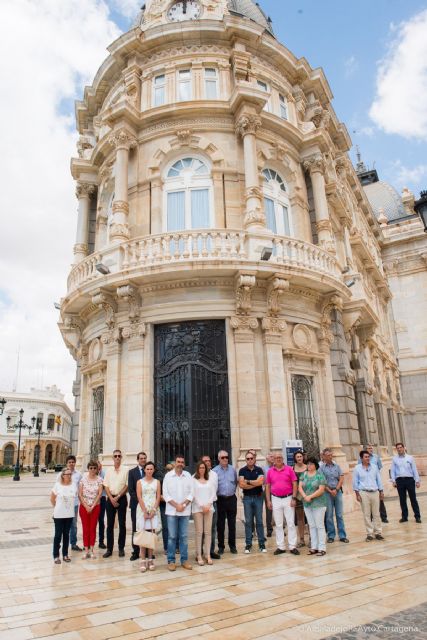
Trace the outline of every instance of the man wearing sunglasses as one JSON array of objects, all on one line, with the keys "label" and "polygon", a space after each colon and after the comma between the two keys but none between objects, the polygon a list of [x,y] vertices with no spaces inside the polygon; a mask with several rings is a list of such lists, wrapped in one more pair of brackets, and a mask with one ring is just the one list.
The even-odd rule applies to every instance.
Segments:
[{"label": "man wearing sunglasses", "polygon": [[262,517],[263,505],[263,492],[264,474],[263,469],[255,464],[256,458],[252,449],[246,452],[246,465],[239,470],[239,485],[243,492],[243,500],[245,523],[245,553],[248,554],[252,551],[253,526],[253,520],[255,519],[259,548],[261,552],[266,553],[264,530]]},{"label": "man wearing sunglasses", "polygon": [[212,469],[218,476],[217,511],[218,509],[217,520],[218,548],[220,556],[224,553],[225,545],[225,521],[227,518],[228,528],[228,540],[230,553],[237,554],[236,540],[237,496],[236,498],[237,476],[236,470],[229,463],[229,457],[228,452],[222,450],[218,454],[218,458],[219,464]]},{"label": "man wearing sunglasses", "polygon": [[116,515],[118,516],[119,528],[118,546],[119,550],[119,557],[125,557],[124,549],[126,540],[126,522],[128,478],[128,468],[121,465],[122,457],[122,452],[117,449],[113,451],[113,460],[114,466],[106,471],[105,477],[103,482],[107,496],[106,508],[107,520],[107,550],[102,557],[107,558],[112,555],[114,544],[114,526]]}]

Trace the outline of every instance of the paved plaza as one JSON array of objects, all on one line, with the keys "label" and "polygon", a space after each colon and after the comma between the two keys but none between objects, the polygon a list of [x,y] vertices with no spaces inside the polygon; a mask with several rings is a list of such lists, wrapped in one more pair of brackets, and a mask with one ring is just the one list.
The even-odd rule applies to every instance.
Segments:
[{"label": "paved plaza", "polygon": [[[101,640],[120,637],[127,640],[158,638],[163,640],[200,637],[224,640],[254,638],[269,640],[288,638],[299,640],[333,637],[347,640],[365,638],[427,638],[427,524],[417,525],[412,521],[400,526],[398,502],[392,499],[387,502],[390,524],[384,526],[385,542],[366,543],[360,513],[349,514],[346,519],[350,544],[335,543],[328,546],[325,558],[286,555],[273,557],[274,538],[268,541],[268,554],[253,553],[249,556],[243,555],[244,541],[240,536],[237,557],[227,553],[211,567],[194,567],[192,573],[179,568],[175,574],[168,573],[164,556],[159,553],[156,572],[148,575],[139,574],[138,563],[129,562],[129,537],[125,559],[119,559],[116,552],[111,559],[82,560],[80,555],[74,552],[71,565],[54,566],[51,553],[52,525],[49,494],[54,478],[43,474],[39,479],[24,474],[20,483],[14,483],[11,478],[0,478],[0,591],[1,595],[0,640],[25,640],[33,638],[49,638],[57,640]],[[420,507],[427,523],[427,496],[420,494]]]}]

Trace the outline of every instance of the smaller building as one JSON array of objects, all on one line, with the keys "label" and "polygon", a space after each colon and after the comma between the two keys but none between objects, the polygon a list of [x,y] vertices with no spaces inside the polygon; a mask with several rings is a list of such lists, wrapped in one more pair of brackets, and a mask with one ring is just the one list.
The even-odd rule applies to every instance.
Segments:
[{"label": "smaller building", "polygon": [[[37,459],[37,447],[40,446],[39,465],[44,465],[64,463],[66,456],[71,452],[71,440],[72,412],[64,400],[64,394],[54,385],[41,390],[32,388],[29,393],[5,392],[0,392],[0,397],[4,397],[6,401],[4,412],[0,419],[0,465],[9,466],[15,465],[18,447],[18,430],[12,427],[18,422],[20,409],[24,410],[23,421],[31,425],[32,416],[36,418],[37,428],[30,430],[22,428],[20,458],[22,466],[33,466]],[[38,445],[38,438],[37,429],[41,429],[40,445]],[[9,428],[7,424],[7,417],[11,418]]]}]

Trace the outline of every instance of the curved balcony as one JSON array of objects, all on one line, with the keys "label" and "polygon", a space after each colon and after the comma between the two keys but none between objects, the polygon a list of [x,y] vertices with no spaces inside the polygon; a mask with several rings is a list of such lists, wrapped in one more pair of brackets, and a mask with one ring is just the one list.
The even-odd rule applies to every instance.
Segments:
[{"label": "curved balcony", "polygon": [[[116,280],[117,276],[135,279],[149,277],[157,273],[167,274],[167,278],[176,277],[177,271],[182,275],[201,270],[227,272],[245,269],[255,270],[269,274],[279,272],[302,284],[310,285],[322,292],[334,290],[346,291],[340,269],[335,258],[320,247],[294,238],[264,234],[251,233],[240,230],[217,229],[215,230],[195,230],[172,232],[136,238],[124,243],[108,247],[91,255],[73,267],[68,279],[68,295],[75,295],[77,291],[98,280],[96,285],[107,284]],[[96,265],[100,262],[107,266],[110,272],[107,276],[102,276],[96,269]],[[260,260],[263,247],[272,247],[272,254],[269,260]]]}]

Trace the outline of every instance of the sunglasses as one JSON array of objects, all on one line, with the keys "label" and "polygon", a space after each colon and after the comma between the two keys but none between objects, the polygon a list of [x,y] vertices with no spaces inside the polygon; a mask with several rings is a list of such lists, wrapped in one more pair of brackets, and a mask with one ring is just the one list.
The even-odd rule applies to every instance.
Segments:
[{"label": "sunglasses", "polygon": [[121,458],[122,456],[118,454],[116,454],[112,457],[117,458]]},{"label": "sunglasses", "polygon": [[255,458],[253,457],[246,457],[246,460],[252,460]]},{"label": "sunglasses", "polygon": [[98,467],[94,466],[89,466],[89,470],[98,470]]},{"label": "sunglasses", "polygon": [[221,456],[220,459],[227,459],[230,457],[228,456]]}]

